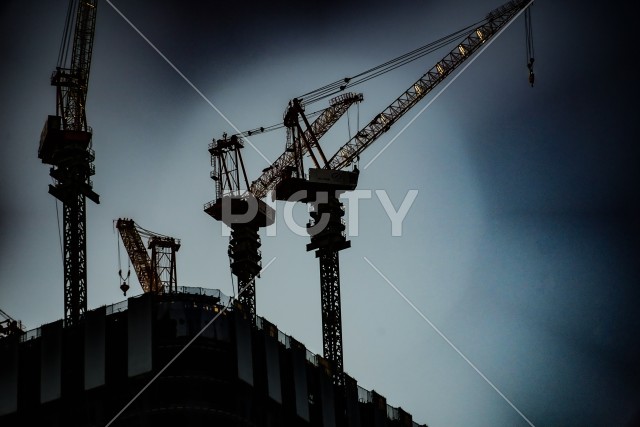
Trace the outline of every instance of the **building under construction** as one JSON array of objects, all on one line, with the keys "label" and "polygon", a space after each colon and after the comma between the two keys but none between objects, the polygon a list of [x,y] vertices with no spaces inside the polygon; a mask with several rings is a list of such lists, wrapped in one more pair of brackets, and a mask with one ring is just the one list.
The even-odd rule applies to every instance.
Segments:
[{"label": "building under construction", "polygon": [[81,321],[71,326],[60,320],[21,334],[11,334],[0,340],[0,425],[7,427],[30,425],[65,426],[159,426],[164,425],[219,426],[419,426],[406,411],[388,405],[382,395],[358,386],[356,380],[344,374],[344,386],[334,385],[324,358],[311,352],[301,343],[283,333],[265,319],[257,317],[254,325],[234,301],[217,290],[179,287],[176,293],[145,293],[116,304],[88,311]]}]

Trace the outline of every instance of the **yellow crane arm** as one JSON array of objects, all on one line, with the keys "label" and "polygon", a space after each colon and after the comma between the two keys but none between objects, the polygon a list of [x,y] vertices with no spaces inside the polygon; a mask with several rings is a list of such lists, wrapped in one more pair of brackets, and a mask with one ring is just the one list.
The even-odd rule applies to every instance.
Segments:
[{"label": "yellow crane arm", "polygon": [[[156,273],[152,269],[151,259],[134,221],[129,219],[121,219],[117,220],[116,225],[122,240],[124,246],[134,267],[138,279],[142,288],[145,293],[150,292],[152,288],[152,275]],[[158,278],[155,283],[160,283]]]},{"label": "yellow crane arm", "polygon": [[485,23],[472,30],[464,40],[439,61],[384,110],[379,114],[335,153],[325,168],[335,170],[345,168],[354,162],[360,154],[385,132],[407,112],[434,89],[441,82],[457,68],[477,51],[480,47],[494,36],[521,12],[531,4],[534,0],[513,0],[490,12]]}]

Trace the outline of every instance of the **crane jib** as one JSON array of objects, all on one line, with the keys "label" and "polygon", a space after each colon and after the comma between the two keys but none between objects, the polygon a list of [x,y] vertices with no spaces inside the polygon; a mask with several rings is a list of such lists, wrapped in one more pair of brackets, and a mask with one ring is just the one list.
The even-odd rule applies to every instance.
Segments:
[{"label": "crane jib", "polygon": [[362,152],[374,142],[406,113],[421,100],[434,90],[433,89],[470,57],[484,44],[494,36],[522,11],[534,1],[514,0],[494,10],[487,15],[487,22],[471,31],[464,40],[439,61],[367,125],[337,151],[329,161],[328,169],[342,169],[353,163]]}]

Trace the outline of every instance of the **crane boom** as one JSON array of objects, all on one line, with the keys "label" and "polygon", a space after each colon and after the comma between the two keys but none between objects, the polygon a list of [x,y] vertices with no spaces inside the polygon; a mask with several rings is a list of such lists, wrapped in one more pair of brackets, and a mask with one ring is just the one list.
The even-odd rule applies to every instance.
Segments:
[{"label": "crane boom", "polygon": [[[175,289],[177,285],[175,253],[179,250],[181,244],[178,239],[151,232],[140,227],[131,219],[120,218],[116,222],[116,227],[133,266],[143,291],[161,294]],[[142,236],[146,236],[149,240],[148,247],[153,251],[150,256],[142,240]]]},{"label": "crane boom", "polygon": [[72,50],[71,65],[68,70],[61,67],[65,64],[60,63],[52,79],[60,80],[58,84],[63,93],[58,98],[58,110],[63,119],[63,128],[77,130],[88,130],[85,108],[95,32],[97,0],[83,0],[78,2],[75,21],[74,38]]},{"label": "crane boom", "polygon": [[[334,98],[330,101],[330,106],[322,112],[304,133],[304,137],[309,140],[319,140],[346,112],[350,106],[357,102],[361,102],[363,98],[362,94],[347,93]],[[287,168],[296,165],[296,153],[288,151],[286,151],[276,159],[269,168],[266,169],[260,177],[251,183],[249,190],[256,198],[261,199],[271,190],[275,188],[276,184],[282,179],[283,174]],[[307,150],[307,146],[301,145],[302,155],[306,154]]]},{"label": "crane boom", "polygon": [[327,169],[342,169],[348,166],[368,147],[375,141],[416,104],[431,92],[440,83],[464,62],[486,42],[494,36],[534,0],[514,0],[494,10],[487,15],[487,22],[471,31],[468,36],[430,69],[419,79],[338,150],[329,161]]},{"label": "crane boom", "polygon": [[153,271],[151,265],[151,259],[133,220],[125,219],[118,219],[115,226],[118,230],[122,241],[132,263],[141,286],[145,293],[151,291]]},{"label": "crane boom", "polygon": [[[487,22],[471,31],[467,37],[429,70],[335,153],[330,159],[326,168],[335,170],[344,168],[352,164],[357,157],[415,105],[426,96],[461,64],[473,55],[481,45],[493,37],[523,10],[531,4],[533,0],[513,0],[487,14]],[[285,171],[296,163],[295,154],[291,152],[284,152],[251,185],[250,192],[258,198],[262,198],[287,177]],[[351,104],[338,103],[325,110],[312,126],[318,141],[326,131],[325,122],[330,126],[344,113]],[[307,151],[306,146],[302,145],[303,156]],[[349,96],[348,101],[357,102]]]}]

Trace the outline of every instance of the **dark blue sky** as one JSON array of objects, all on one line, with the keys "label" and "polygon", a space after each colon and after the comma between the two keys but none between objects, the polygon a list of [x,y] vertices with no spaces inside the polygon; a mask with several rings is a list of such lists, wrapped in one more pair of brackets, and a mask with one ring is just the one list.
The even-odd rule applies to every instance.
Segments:
[{"label": "dark blue sky", "polygon": [[[528,87],[523,16],[518,19],[360,175],[360,190],[385,190],[397,208],[410,189],[419,192],[405,219],[402,236],[392,236],[390,221],[375,195],[359,204],[359,234],[351,236],[352,248],[341,253],[345,369],[365,388],[376,390],[429,426],[528,425],[380,276],[367,259],[423,313],[536,426],[638,426],[640,402],[639,269],[640,246],[637,95],[631,5],[627,2],[535,1],[533,7],[536,85]],[[87,110],[96,152],[95,190],[101,195],[101,205],[88,207],[89,308],[119,302],[117,239],[112,220],[129,216],[146,228],[183,239],[177,265],[180,284],[216,288],[233,294],[222,227],[202,212],[202,205],[214,198],[207,143],[233,128],[104,1],[100,1]],[[477,21],[502,2],[487,0],[368,2],[239,3],[111,0],[114,5],[240,130],[277,123],[291,97],[369,68]],[[0,44],[3,52],[0,210],[0,308],[32,328],[63,317],[62,266],[54,199],[47,194],[48,168],[37,159],[38,138],[46,116],[54,113],[55,93],[48,80],[55,66],[67,1],[27,2],[12,0],[1,3]],[[258,282],[258,312],[319,354],[322,350],[317,260],[303,249],[309,238],[293,234],[280,221],[276,236],[263,236],[263,263],[276,259]],[[365,99],[359,110],[359,125],[367,123],[447,52],[443,51],[358,87]],[[424,100],[362,156],[365,165],[427,104]],[[275,132],[252,139],[269,160],[284,150],[285,134]],[[328,153],[339,147],[358,124],[357,111],[325,138]],[[268,164],[249,147],[244,154],[251,180]],[[301,224],[306,218],[303,207],[295,207]],[[134,278],[131,293],[140,293]]]}]

